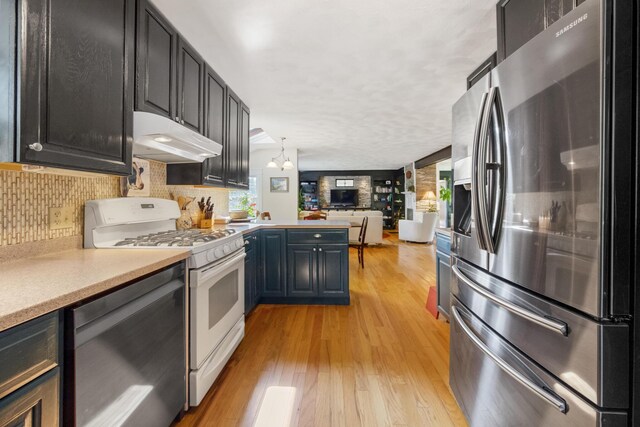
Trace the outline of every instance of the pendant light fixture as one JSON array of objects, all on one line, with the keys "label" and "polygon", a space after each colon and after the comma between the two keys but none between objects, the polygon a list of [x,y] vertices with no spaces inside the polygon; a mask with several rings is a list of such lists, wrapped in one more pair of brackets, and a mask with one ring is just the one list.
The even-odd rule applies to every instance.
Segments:
[{"label": "pendant light fixture", "polygon": [[269,168],[280,168],[281,171],[293,169],[294,165],[290,158],[285,155],[284,142],[286,138],[281,136],[281,150],[279,154],[271,159],[268,163],[266,167]]}]

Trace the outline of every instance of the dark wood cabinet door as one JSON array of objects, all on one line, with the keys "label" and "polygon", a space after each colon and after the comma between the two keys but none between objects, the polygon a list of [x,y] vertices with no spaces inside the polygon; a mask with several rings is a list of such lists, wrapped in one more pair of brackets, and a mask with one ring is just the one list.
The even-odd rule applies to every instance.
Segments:
[{"label": "dark wood cabinet door", "polygon": [[312,244],[289,244],[287,252],[287,264],[288,274],[287,278],[288,296],[292,297],[309,296],[314,296],[318,294],[317,281],[317,246]]},{"label": "dark wood cabinet door", "polygon": [[348,292],[349,268],[348,257],[349,259],[349,251],[348,244],[318,244],[318,283],[319,295],[325,297],[341,296],[342,297],[347,296]]},{"label": "dark wood cabinet door", "polygon": [[158,114],[173,120],[177,119],[176,83],[177,59],[177,47],[178,33],[148,0],[138,0],[137,32],[136,71],[136,81],[135,102],[136,110]]},{"label": "dark wood cabinet door", "polygon": [[263,284],[261,296],[268,297],[281,297],[286,296],[286,230],[281,229],[279,230],[261,230],[261,248],[263,276],[262,280]]},{"label": "dark wood cabinet door", "polygon": [[178,70],[177,74],[178,82],[177,86],[178,104],[178,115],[180,123],[189,128],[204,135],[204,87],[205,65],[204,61],[194,48],[189,45],[183,38],[179,38],[178,43]]},{"label": "dark wood cabinet door", "polygon": [[0,399],[0,426],[14,427],[23,426],[48,426],[55,427],[60,425],[60,390],[59,367],[54,369],[30,382],[6,397]]},{"label": "dark wood cabinet door", "polygon": [[205,115],[205,136],[223,145],[223,151],[222,155],[212,158],[206,160],[204,164],[205,175],[204,178],[204,184],[224,186],[224,156],[227,150],[227,140],[225,136],[226,84],[215,72],[211,67],[206,66],[205,83],[204,107]]},{"label": "dark wood cabinet door", "polygon": [[[574,9],[574,0],[500,0],[497,5],[497,20],[498,38],[497,61],[500,62],[510,55],[538,34]],[[576,0],[577,7],[585,0]]]},{"label": "dark wood cabinet door", "polygon": [[243,188],[249,188],[249,175],[250,137],[250,109],[243,103],[241,104],[240,145],[240,156],[239,179],[238,185]]},{"label": "dark wood cabinet door", "polygon": [[235,93],[227,86],[227,142],[226,149],[227,153],[225,157],[226,165],[225,178],[227,183],[237,187],[239,182],[240,156],[241,153],[240,140],[241,102]]},{"label": "dark wood cabinet door", "polygon": [[17,161],[73,169],[119,174],[129,174],[131,169],[132,129],[134,91],[135,31],[135,0],[60,0],[56,1],[28,0],[21,3],[20,61],[20,123]]}]

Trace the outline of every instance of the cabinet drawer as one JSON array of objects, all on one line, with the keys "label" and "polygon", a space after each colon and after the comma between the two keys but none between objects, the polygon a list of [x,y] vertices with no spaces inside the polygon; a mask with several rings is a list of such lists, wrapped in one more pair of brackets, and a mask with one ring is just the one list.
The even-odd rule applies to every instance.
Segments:
[{"label": "cabinet drawer", "polygon": [[288,243],[348,243],[348,229],[303,229],[299,230],[291,229],[288,232]]},{"label": "cabinet drawer", "polygon": [[451,240],[449,236],[445,236],[441,234],[437,233],[436,234],[436,247],[438,251],[443,252],[443,253],[448,255],[450,254]]},{"label": "cabinet drawer", "polygon": [[35,378],[57,366],[59,361],[58,313],[54,312],[0,333],[0,398],[4,397]]}]

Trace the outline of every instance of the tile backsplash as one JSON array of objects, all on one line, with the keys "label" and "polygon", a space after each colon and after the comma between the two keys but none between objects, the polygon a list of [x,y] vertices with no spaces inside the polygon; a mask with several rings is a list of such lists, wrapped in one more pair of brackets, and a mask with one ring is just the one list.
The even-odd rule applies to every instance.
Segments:
[{"label": "tile backsplash", "polygon": [[[120,197],[120,177],[102,175],[70,176],[10,170],[0,170],[0,246],[5,246],[60,238],[81,237],[83,230],[84,201],[95,199]],[[170,194],[198,198],[211,196],[216,206],[215,215],[228,215],[228,190],[183,186],[166,186],[166,166],[162,163],[151,161],[151,197],[170,198]],[[73,224],[71,228],[56,230],[49,230],[49,208],[67,206],[73,208]],[[195,202],[191,208],[198,208]]]}]

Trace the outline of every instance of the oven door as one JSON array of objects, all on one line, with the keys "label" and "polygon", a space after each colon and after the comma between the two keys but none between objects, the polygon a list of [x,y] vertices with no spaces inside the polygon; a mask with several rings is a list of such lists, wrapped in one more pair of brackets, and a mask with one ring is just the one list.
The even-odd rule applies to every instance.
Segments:
[{"label": "oven door", "polygon": [[205,360],[223,340],[228,333],[244,314],[244,262],[245,254],[243,250],[221,263],[207,266],[190,271],[190,303],[191,307],[190,316],[190,367],[194,370],[199,368]]}]

